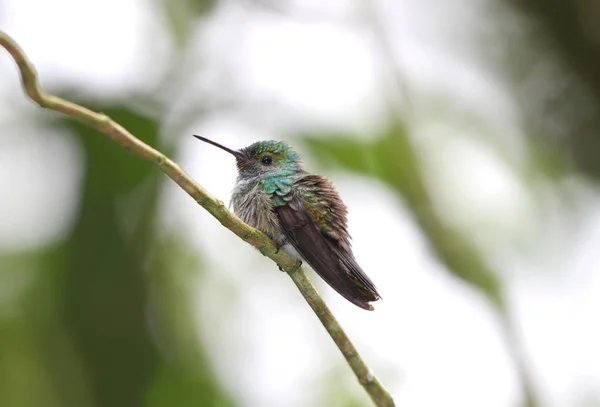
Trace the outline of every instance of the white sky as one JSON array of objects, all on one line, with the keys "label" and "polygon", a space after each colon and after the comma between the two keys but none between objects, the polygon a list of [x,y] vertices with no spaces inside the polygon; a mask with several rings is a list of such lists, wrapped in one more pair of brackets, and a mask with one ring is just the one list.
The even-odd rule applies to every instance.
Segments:
[{"label": "white sky", "polygon": [[[490,134],[503,134],[505,144],[518,145],[517,108],[478,55],[473,37],[485,29],[480,22],[486,0],[403,1],[385,5],[385,16],[402,69],[410,86],[419,148],[427,152],[426,166],[443,214],[468,231],[475,231],[483,250],[503,272],[540,394],[550,407],[577,407],[584,392],[600,397],[600,328],[596,320],[600,307],[600,274],[598,269],[600,232],[599,198],[580,182],[567,186],[576,198],[580,217],[577,229],[564,224],[559,215],[564,208],[551,193],[543,204],[530,196],[513,171],[485,142],[474,142],[477,130],[465,125],[465,117],[480,121]],[[400,201],[383,186],[371,180],[335,172],[325,174],[334,181],[348,205],[356,257],[381,290],[384,299],[373,314],[357,309],[317,280],[321,292],[380,379],[392,392],[398,406],[506,407],[519,405],[519,386],[495,315],[484,297],[453,279],[432,256],[428,244]],[[233,160],[188,137],[198,132],[237,149],[259,139],[280,138],[277,130],[301,123],[356,129],[366,134],[381,117],[380,60],[371,37],[356,27],[363,10],[341,0],[324,10],[317,1],[298,6],[304,16],[323,12],[326,18],[293,20],[248,10],[231,1],[197,33],[199,50],[210,62],[208,70],[189,77],[227,74],[227,86],[246,104],[264,100],[285,113],[287,124],[267,117],[252,125],[227,114],[214,115],[177,134],[186,146],[178,162],[212,193],[227,202],[236,175]],[[222,379],[243,405],[266,407],[295,407],[313,405],[323,392],[318,380],[334,373],[353,384],[349,369],[289,280],[273,264],[229,233],[173,185],[167,188],[164,200],[165,224],[184,233],[209,257],[209,266],[219,270],[198,284],[198,324],[208,324],[212,332],[205,338]],[[143,89],[164,70],[148,52],[168,54],[159,19],[144,0],[75,1],[3,0],[0,12],[0,27],[15,37],[33,60],[46,86],[68,83],[105,95],[117,95],[125,89]],[[24,124],[17,118],[33,108],[23,101],[13,63],[3,54],[0,68],[0,126],[10,125],[19,132],[19,139],[0,131],[0,188],[13,192],[0,201],[0,246],[5,249],[43,245],[67,232],[79,182],[76,170],[82,160],[77,145],[57,135],[37,136],[35,127]],[[230,298],[218,298],[213,286],[232,283],[238,294],[228,324],[214,325],[212,311],[225,309]],[[440,101],[449,104],[447,114],[432,112]],[[348,386],[367,402],[358,384]],[[22,168],[18,174],[7,172],[7,168]]]}]

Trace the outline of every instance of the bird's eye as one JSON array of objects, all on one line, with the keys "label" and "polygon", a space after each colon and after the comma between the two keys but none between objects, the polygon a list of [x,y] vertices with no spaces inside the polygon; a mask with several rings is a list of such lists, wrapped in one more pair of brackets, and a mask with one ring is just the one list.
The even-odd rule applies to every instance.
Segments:
[{"label": "bird's eye", "polygon": [[266,165],[270,165],[272,162],[272,158],[269,156],[264,156],[261,160],[262,164]]}]

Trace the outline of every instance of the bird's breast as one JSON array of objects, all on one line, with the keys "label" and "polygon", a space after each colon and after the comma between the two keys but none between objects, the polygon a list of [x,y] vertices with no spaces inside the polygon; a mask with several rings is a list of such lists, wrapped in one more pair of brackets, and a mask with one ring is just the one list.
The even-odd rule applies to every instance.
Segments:
[{"label": "bird's breast", "polygon": [[282,245],[284,238],[280,230],[279,220],[273,208],[272,197],[260,187],[259,183],[250,184],[246,183],[238,183],[235,188],[232,197],[232,204],[234,212],[242,221],[268,235],[278,243]]}]

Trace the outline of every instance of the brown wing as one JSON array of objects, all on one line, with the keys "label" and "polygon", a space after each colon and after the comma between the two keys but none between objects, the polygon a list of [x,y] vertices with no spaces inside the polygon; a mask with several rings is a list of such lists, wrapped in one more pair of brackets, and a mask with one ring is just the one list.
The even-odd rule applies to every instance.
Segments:
[{"label": "brown wing", "polygon": [[361,308],[369,310],[374,309],[368,302],[378,300],[380,297],[374,285],[356,262],[351,251],[346,225],[346,208],[329,181],[322,177],[315,175],[307,175],[298,181],[291,193],[292,197],[283,205],[275,207],[283,232],[297,251],[310,266],[333,288],[348,300]]}]

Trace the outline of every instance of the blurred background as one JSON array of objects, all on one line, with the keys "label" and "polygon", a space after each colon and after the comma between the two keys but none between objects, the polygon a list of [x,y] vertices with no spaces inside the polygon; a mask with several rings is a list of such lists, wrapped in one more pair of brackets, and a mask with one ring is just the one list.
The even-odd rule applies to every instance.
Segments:
[{"label": "blurred background", "polygon": [[[371,314],[352,306],[317,278],[313,280],[368,363],[401,406],[600,407],[600,3],[588,0],[307,1],[243,0],[0,0],[0,28],[16,38],[37,68],[44,88],[111,116],[145,142],[166,152],[212,194],[228,203],[236,174],[232,157],[191,137],[195,132],[237,149],[262,139],[285,140],[303,155],[306,167],[333,180],[350,209],[349,225],[357,259],[385,297]],[[126,153],[118,144],[77,122],[36,107],[22,94],[15,64],[4,50],[0,51],[0,403],[1,407],[56,406],[356,407],[372,405],[339,352],[288,277],[269,260],[229,232],[154,167]]]}]

